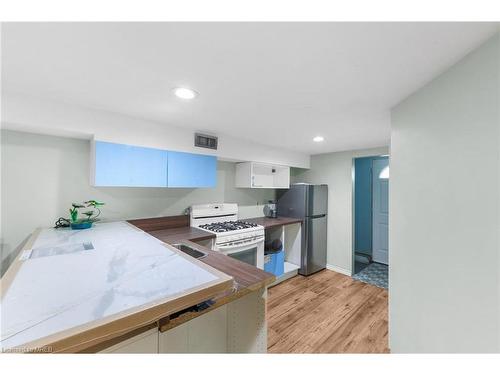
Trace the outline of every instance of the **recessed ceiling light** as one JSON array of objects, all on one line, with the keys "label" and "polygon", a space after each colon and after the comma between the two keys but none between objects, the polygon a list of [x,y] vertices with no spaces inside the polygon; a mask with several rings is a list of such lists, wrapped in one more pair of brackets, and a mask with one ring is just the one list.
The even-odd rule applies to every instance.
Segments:
[{"label": "recessed ceiling light", "polygon": [[320,142],[324,141],[324,137],[320,136],[317,136],[313,138],[313,141],[316,142]]},{"label": "recessed ceiling light", "polygon": [[180,98],[185,99],[191,99],[195,98],[198,94],[197,92],[188,88],[178,87],[173,89],[175,95]]}]

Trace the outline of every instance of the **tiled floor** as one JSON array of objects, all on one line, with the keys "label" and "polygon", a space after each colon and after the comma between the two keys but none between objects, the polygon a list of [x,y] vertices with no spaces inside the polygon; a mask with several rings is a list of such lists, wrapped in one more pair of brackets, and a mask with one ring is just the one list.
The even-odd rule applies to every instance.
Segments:
[{"label": "tiled floor", "polygon": [[372,263],[354,275],[353,278],[360,281],[386,289],[388,289],[388,266],[383,264],[377,263]]},{"label": "tiled floor", "polygon": [[355,271],[354,273],[356,274],[360,272],[369,265],[369,263],[357,261],[355,261]]}]

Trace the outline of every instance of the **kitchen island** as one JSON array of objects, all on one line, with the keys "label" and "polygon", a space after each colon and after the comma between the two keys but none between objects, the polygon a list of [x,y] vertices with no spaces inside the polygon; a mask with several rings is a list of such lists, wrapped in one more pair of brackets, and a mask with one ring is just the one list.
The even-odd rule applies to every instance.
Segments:
[{"label": "kitchen island", "polygon": [[[80,231],[45,229],[34,233],[2,279],[2,350],[18,352],[191,352],[195,351],[210,352],[266,352],[265,302],[267,285],[273,282],[274,277],[258,269],[200,247],[208,256],[198,261],[126,222],[98,224],[92,229]],[[215,341],[209,331],[214,319],[226,333]],[[189,345],[189,338],[193,335],[206,339],[204,345]],[[246,327],[249,319],[252,332],[244,331],[239,327]],[[206,310],[191,309],[205,302]],[[254,316],[247,316],[245,311],[258,311]]]}]

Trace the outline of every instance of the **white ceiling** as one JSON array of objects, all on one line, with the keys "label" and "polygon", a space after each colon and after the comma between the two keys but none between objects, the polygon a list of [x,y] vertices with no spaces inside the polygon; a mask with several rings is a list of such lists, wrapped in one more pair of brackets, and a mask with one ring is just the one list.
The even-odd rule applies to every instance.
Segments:
[{"label": "white ceiling", "polygon": [[[18,92],[115,112],[183,127],[229,135],[310,154],[387,145],[390,137],[390,108],[437,75],[484,41],[497,30],[497,25],[489,23],[205,23],[21,23],[2,25],[2,90]],[[201,95],[188,103],[173,96],[171,89],[177,86],[193,87]],[[316,134],[326,137],[321,145],[311,141]]]}]

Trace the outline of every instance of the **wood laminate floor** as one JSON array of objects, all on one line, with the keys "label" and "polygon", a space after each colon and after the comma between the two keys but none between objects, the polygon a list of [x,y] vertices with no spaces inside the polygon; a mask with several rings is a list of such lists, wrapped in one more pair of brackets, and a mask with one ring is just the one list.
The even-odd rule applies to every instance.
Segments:
[{"label": "wood laminate floor", "polygon": [[308,277],[296,276],[268,290],[268,353],[388,353],[388,294],[387,290],[354,280],[350,277],[328,270],[324,270]]}]

